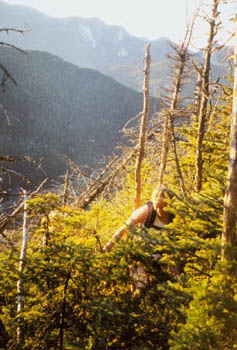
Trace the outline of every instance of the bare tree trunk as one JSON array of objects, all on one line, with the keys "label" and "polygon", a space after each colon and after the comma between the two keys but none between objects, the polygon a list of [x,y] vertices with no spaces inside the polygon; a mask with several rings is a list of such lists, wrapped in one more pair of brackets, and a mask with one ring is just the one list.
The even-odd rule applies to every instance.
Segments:
[{"label": "bare tree trunk", "polygon": [[63,206],[65,206],[67,204],[68,200],[68,195],[69,179],[69,174],[67,170],[65,177],[64,187],[63,196]]},{"label": "bare tree trunk", "polygon": [[[222,259],[226,258],[225,257],[225,249],[228,244],[237,247],[237,42],[235,43],[234,62],[234,79],[233,100],[232,115],[230,135],[230,155],[228,172],[227,181],[227,186],[224,201],[224,219],[223,223],[222,244]],[[236,42],[237,40],[237,16],[235,20],[236,22]]]},{"label": "bare tree trunk", "polygon": [[202,82],[202,93],[198,120],[199,126],[198,124],[197,144],[196,153],[195,176],[195,181],[196,191],[198,192],[202,189],[203,173],[203,144],[205,132],[206,123],[207,119],[207,111],[209,96],[209,85],[211,66],[211,58],[214,46],[214,39],[217,33],[218,26],[216,23],[219,14],[218,11],[218,6],[221,0],[213,0],[211,15],[211,18],[208,19],[209,26],[210,26],[208,39],[207,46],[205,50],[205,57],[203,73]]},{"label": "bare tree trunk", "polygon": [[[24,192],[24,206],[23,227],[23,231],[22,236],[23,236],[21,252],[20,256],[19,271],[20,276],[18,281],[17,284],[18,302],[17,309],[18,319],[20,323],[21,321],[21,313],[23,309],[23,283],[21,275],[23,271],[24,267],[27,250],[28,230],[28,217],[27,202],[28,198],[25,191]],[[17,341],[20,346],[23,344],[23,334],[21,325],[20,324],[17,330]]]},{"label": "bare tree trunk", "polygon": [[195,90],[195,101],[194,99],[195,111],[196,121],[198,121],[198,117],[200,113],[201,100],[202,92],[202,84],[203,70],[203,66],[197,67],[195,64],[194,68],[195,67],[197,74],[197,80]]},{"label": "bare tree trunk", "polygon": [[146,44],[145,55],[145,68],[144,75],[143,96],[144,98],[143,111],[140,128],[139,142],[138,155],[136,163],[135,184],[135,208],[138,208],[140,206],[141,190],[141,170],[142,162],[144,157],[145,149],[146,138],[147,122],[149,111],[149,90],[150,68],[150,64],[151,60],[150,53],[150,44]]},{"label": "bare tree trunk", "polygon": [[159,186],[163,184],[166,167],[169,149],[169,133],[170,135],[169,128],[169,121],[168,114],[169,113],[165,112],[163,114],[163,125],[164,123],[163,130],[162,141],[161,154],[160,165],[158,179],[158,184]]},{"label": "bare tree trunk", "polygon": [[185,184],[183,176],[181,169],[179,160],[178,155],[176,144],[175,135],[174,126],[172,118],[172,114],[170,112],[169,114],[170,122],[171,138],[173,146],[173,149],[176,166],[177,171],[179,178],[180,183],[182,191],[183,194],[186,199],[187,196],[185,186]]}]

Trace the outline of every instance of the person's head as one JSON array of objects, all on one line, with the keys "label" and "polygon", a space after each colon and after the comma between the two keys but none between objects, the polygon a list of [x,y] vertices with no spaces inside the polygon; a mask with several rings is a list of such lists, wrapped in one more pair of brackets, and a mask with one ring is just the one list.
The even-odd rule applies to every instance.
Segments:
[{"label": "person's head", "polygon": [[[152,200],[154,207],[155,211],[156,209],[158,213],[161,216],[164,211],[164,209],[166,205],[166,198],[170,198],[171,199],[174,195],[172,191],[167,188],[168,187],[161,185],[163,186],[159,186],[153,191],[152,196]],[[169,213],[172,215],[172,217],[170,221],[172,221],[173,218],[173,214]]]}]

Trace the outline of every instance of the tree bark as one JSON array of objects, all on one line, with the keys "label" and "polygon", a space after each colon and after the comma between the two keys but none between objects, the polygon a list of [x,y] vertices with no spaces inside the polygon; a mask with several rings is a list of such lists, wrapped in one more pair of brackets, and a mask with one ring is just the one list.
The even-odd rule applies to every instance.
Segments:
[{"label": "tree bark", "polygon": [[141,192],[141,170],[143,158],[144,158],[145,150],[146,137],[147,123],[149,111],[149,91],[150,69],[150,64],[151,60],[150,53],[150,44],[147,43],[145,51],[145,68],[144,75],[143,96],[144,100],[143,105],[143,110],[140,128],[139,142],[138,155],[136,163],[135,184],[135,210],[140,206]]},{"label": "tree bark", "polygon": [[168,114],[169,113],[165,112],[163,114],[163,131],[162,140],[161,155],[160,162],[159,173],[158,182],[159,186],[163,184],[164,180],[165,171],[166,169],[167,161],[169,150],[169,133],[170,135],[169,128],[169,119]]},{"label": "tree bark", "polygon": [[230,150],[229,165],[227,179],[227,186],[225,194],[224,203],[224,218],[223,222],[222,245],[222,259],[226,258],[225,257],[226,247],[229,244],[233,246],[237,247],[237,17],[236,20],[236,35],[235,33],[236,39],[234,57],[234,77],[233,100],[232,115],[230,135]]}]

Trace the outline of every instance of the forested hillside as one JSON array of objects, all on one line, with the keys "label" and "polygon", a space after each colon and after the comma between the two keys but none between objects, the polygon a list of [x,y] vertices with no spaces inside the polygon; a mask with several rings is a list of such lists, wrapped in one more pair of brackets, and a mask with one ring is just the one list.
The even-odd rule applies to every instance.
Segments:
[{"label": "forested hillside", "polygon": [[[228,140],[230,116],[230,91],[226,90],[226,95],[213,114],[205,140],[204,157],[204,169],[205,179],[201,193],[195,193],[193,187],[195,144],[197,125],[193,119],[191,124],[176,130],[185,137],[185,142],[179,143],[178,154],[188,196],[184,197],[180,188],[174,157],[171,151],[165,181],[175,194],[168,207],[175,215],[174,222],[158,234],[154,229],[133,228],[128,239],[121,240],[110,253],[102,254],[101,249],[118,227],[125,222],[134,205],[134,162],[130,161],[110,184],[110,191],[98,197],[87,210],[80,209],[72,194],[67,206],[62,206],[62,197],[50,194],[37,196],[28,203],[30,217],[29,238],[24,273],[18,273],[20,232],[9,228],[6,232],[7,240],[1,243],[1,280],[0,285],[2,308],[1,319],[3,323],[0,337],[2,345],[8,342],[7,349],[17,349],[16,328],[20,326],[24,336],[24,349],[112,349],[159,349],[166,350],[193,349],[232,350],[236,343],[237,307],[236,300],[237,284],[236,247],[229,250],[225,263],[220,261],[221,247],[220,240],[223,216],[223,199],[228,161]],[[157,181],[159,158],[155,151],[159,142],[159,137],[148,145],[142,173],[142,204],[148,200]],[[148,279],[147,284],[140,295],[134,296],[135,281],[131,275],[131,270],[137,267],[142,265]],[[24,311],[20,315],[16,313],[17,297],[16,282],[20,278],[24,286]],[[161,260],[154,257],[154,251],[162,255]]]},{"label": "forested hillside", "polygon": [[[47,176],[54,178],[65,173],[67,166],[64,156],[68,157],[78,164],[96,168],[106,155],[110,155],[115,151],[115,147],[123,136],[120,130],[127,121],[142,111],[142,95],[93,70],[87,69],[81,69],[57,57],[45,52],[31,51],[27,56],[12,49],[0,48],[1,62],[8,70],[17,82],[17,87],[9,80],[1,94],[0,145],[2,154],[20,156],[30,156],[38,163],[40,159],[44,173],[39,169],[38,174],[34,172],[34,176],[39,176],[38,180]],[[151,114],[156,102],[154,98],[151,102]],[[4,116],[4,109],[9,117]]]}]

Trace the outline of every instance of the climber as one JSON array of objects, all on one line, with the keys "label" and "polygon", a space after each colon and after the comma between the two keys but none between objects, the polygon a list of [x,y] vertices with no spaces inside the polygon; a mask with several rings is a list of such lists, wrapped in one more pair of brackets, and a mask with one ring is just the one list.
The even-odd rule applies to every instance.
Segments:
[{"label": "climber", "polygon": [[159,230],[173,221],[174,215],[173,213],[169,212],[164,209],[166,205],[165,198],[167,194],[169,198],[173,198],[173,194],[167,187],[163,186],[158,186],[155,190],[152,195],[152,201],[148,201],[146,204],[134,211],[125,224],[114,233],[111,240],[107,243],[103,249],[103,252],[109,252],[112,248],[116,242],[120,241],[121,238],[127,235],[129,226],[138,224],[143,225],[148,228],[153,228]]},{"label": "climber", "polygon": [[[103,249],[104,254],[105,253],[110,251],[116,242],[117,242],[128,233],[129,226],[134,225],[143,225],[148,228],[152,228],[157,230],[161,230],[165,226],[172,222],[174,217],[174,214],[164,209],[166,207],[166,203],[165,199],[166,195],[170,198],[172,198],[173,194],[168,188],[163,186],[158,186],[153,192],[152,197],[152,201],[148,201],[145,205],[135,210],[127,221],[126,224],[116,231],[111,240],[107,243]],[[148,281],[148,277],[141,263],[136,266],[130,266],[130,275],[133,282],[132,286],[132,290],[134,297],[140,295],[147,285]],[[154,265],[159,275],[162,276],[163,272],[161,267],[157,260],[161,259],[161,254],[158,252],[154,252],[152,255],[154,259]],[[171,274],[176,275],[176,271],[170,267]]]}]

